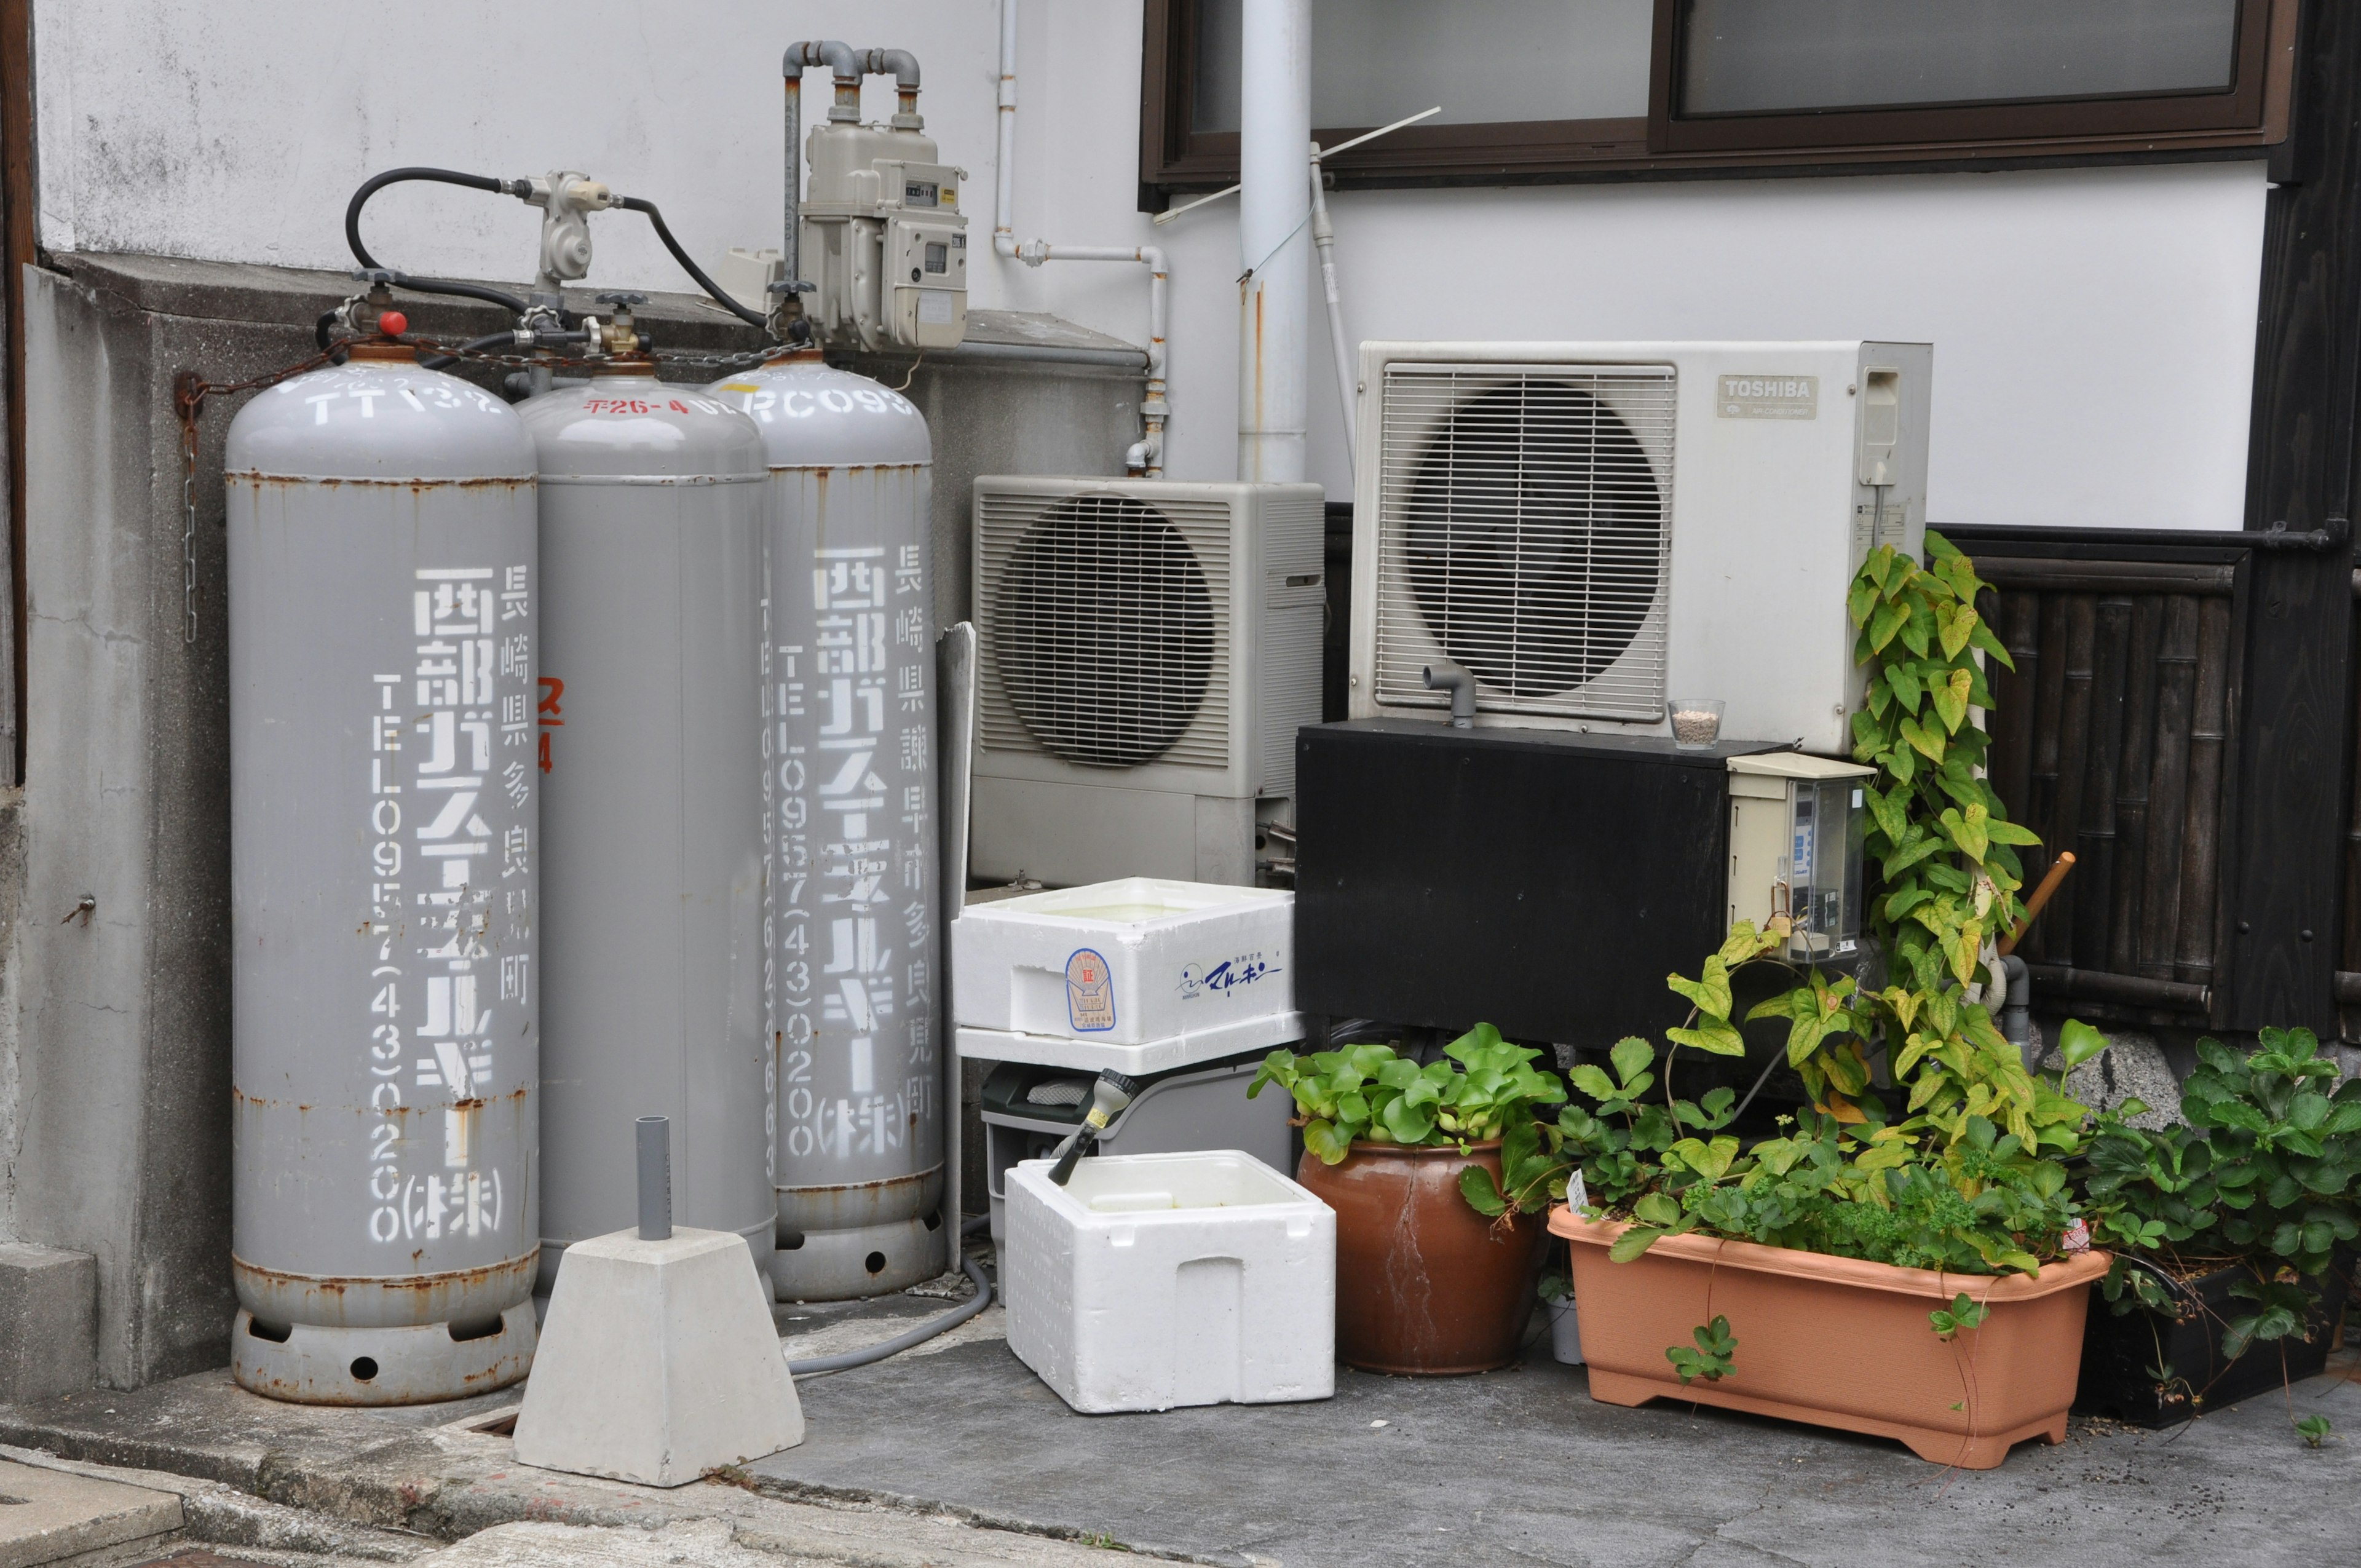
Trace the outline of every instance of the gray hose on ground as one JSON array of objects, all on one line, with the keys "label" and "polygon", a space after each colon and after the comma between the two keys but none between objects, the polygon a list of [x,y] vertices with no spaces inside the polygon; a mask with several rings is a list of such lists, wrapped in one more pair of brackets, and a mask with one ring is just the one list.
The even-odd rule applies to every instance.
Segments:
[{"label": "gray hose on ground", "polygon": [[955,1308],[885,1342],[856,1351],[788,1363],[790,1374],[799,1377],[842,1371],[874,1364],[935,1337],[975,1317],[992,1303],[994,1288],[979,1260],[962,1256],[961,1269],[976,1286],[976,1295]]}]

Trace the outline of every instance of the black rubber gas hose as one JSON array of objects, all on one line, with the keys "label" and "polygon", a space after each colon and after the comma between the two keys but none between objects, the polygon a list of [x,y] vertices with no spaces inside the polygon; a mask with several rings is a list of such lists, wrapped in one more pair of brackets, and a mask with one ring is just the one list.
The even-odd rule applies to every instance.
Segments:
[{"label": "black rubber gas hose", "polygon": [[726,293],[691,258],[672,234],[656,206],[643,198],[618,197],[616,205],[645,214],[660,240],[680,266],[710,298],[746,323],[758,328],[767,328],[767,316],[743,305]]},{"label": "black rubber gas hose", "polygon": [[[428,167],[405,167],[383,171],[364,181],[350,198],[346,217],[346,232],[349,248],[362,268],[387,270],[370,255],[360,237],[359,220],[366,203],[379,190],[393,183],[418,181],[442,182],[498,194],[522,196],[530,193],[530,183]],[[522,315],[529,308],[525,301],[504,291],[481,285],[415,277],[396,271],[391,273],[394,285],[419,292],[475,299],[500,305],[515,314]]]}]

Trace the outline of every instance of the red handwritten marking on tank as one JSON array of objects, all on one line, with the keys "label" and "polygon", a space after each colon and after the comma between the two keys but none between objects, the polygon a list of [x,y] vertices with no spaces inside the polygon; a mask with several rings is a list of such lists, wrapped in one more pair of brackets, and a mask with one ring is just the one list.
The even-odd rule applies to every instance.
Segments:
[{"label": "red handwritten marking on tank", "polygon": [[677,400],[658,400],[630,399],[588,399],[583,405],[585,413],[593,414],[642,415],[667,411],[686,415],[695,411]]},{"label": "red handwritten marking on tank", "polygon": [[543,674],[538,680],[542,689],[537,710],[543,732],[539,735],[538,762],[540,771],[547,774],[552,769],[551,737],[545,732],[550,729],[564,726],[561,703],[566,683],[561,679]]}]

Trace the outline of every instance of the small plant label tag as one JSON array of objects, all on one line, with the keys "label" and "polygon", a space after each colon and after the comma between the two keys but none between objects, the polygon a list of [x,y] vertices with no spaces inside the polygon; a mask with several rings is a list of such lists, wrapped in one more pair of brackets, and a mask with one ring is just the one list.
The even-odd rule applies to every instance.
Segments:
[{"label": "small plant label tag", "polygon": [[1115,1028],[1115,1013],[1110,972],[1105,959],[1093,949],[1079,949],[1071,956],[1066,968],[1070,1024],[1075,1033],[1104,1032]]},{"label": "small plant label tag", "polygon": [[1577,1168],[1569,1175],[1566,1194],[1566,1201],[1571,1212],[1579,1214],[1589,1206],[1583,1173]]}]

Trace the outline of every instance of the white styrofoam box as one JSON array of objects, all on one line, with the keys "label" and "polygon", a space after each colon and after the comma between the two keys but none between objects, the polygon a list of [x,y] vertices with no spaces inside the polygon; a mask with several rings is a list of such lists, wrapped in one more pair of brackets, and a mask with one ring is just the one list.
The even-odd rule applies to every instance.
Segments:
[{"label": "white styrofoam box", "polygon": [[1289,891],[1132,878],[969,905],[951,925],[955,1021],[960,1026],[1036,1036],[1061,1036],[1128,1047],[1199,1035],[1249,1020],[1292,1012],[1292,894]]},{"label": "white styrofoam box", "polygon": [[1003,1284],[1010,1348],[1075,1410],[1085,1413],[1164,1409],[1180,1406],[1313,1400],[1334,1396],[1334,1213],[1310,1191],[1245,1153],[1233,1150],[1085,1157],[1063,1189],[1049,1181],[1050,1160],[1024,1161],[1008,1173]]},{"label": "white styrofoam box", "polygon": [[955,1030],[955,1051],[964,1058],[1059,1067],[1091,1072],[1109,1070],[1134,1076],[1189,1067],[1300,1042],[1304,1036],[1303,1014],[1289,1012],[1221,1023],[1202,1031],[1131,1046],[1108,1042],[1104,1036],[1037,1035],[961,1026]]}]

